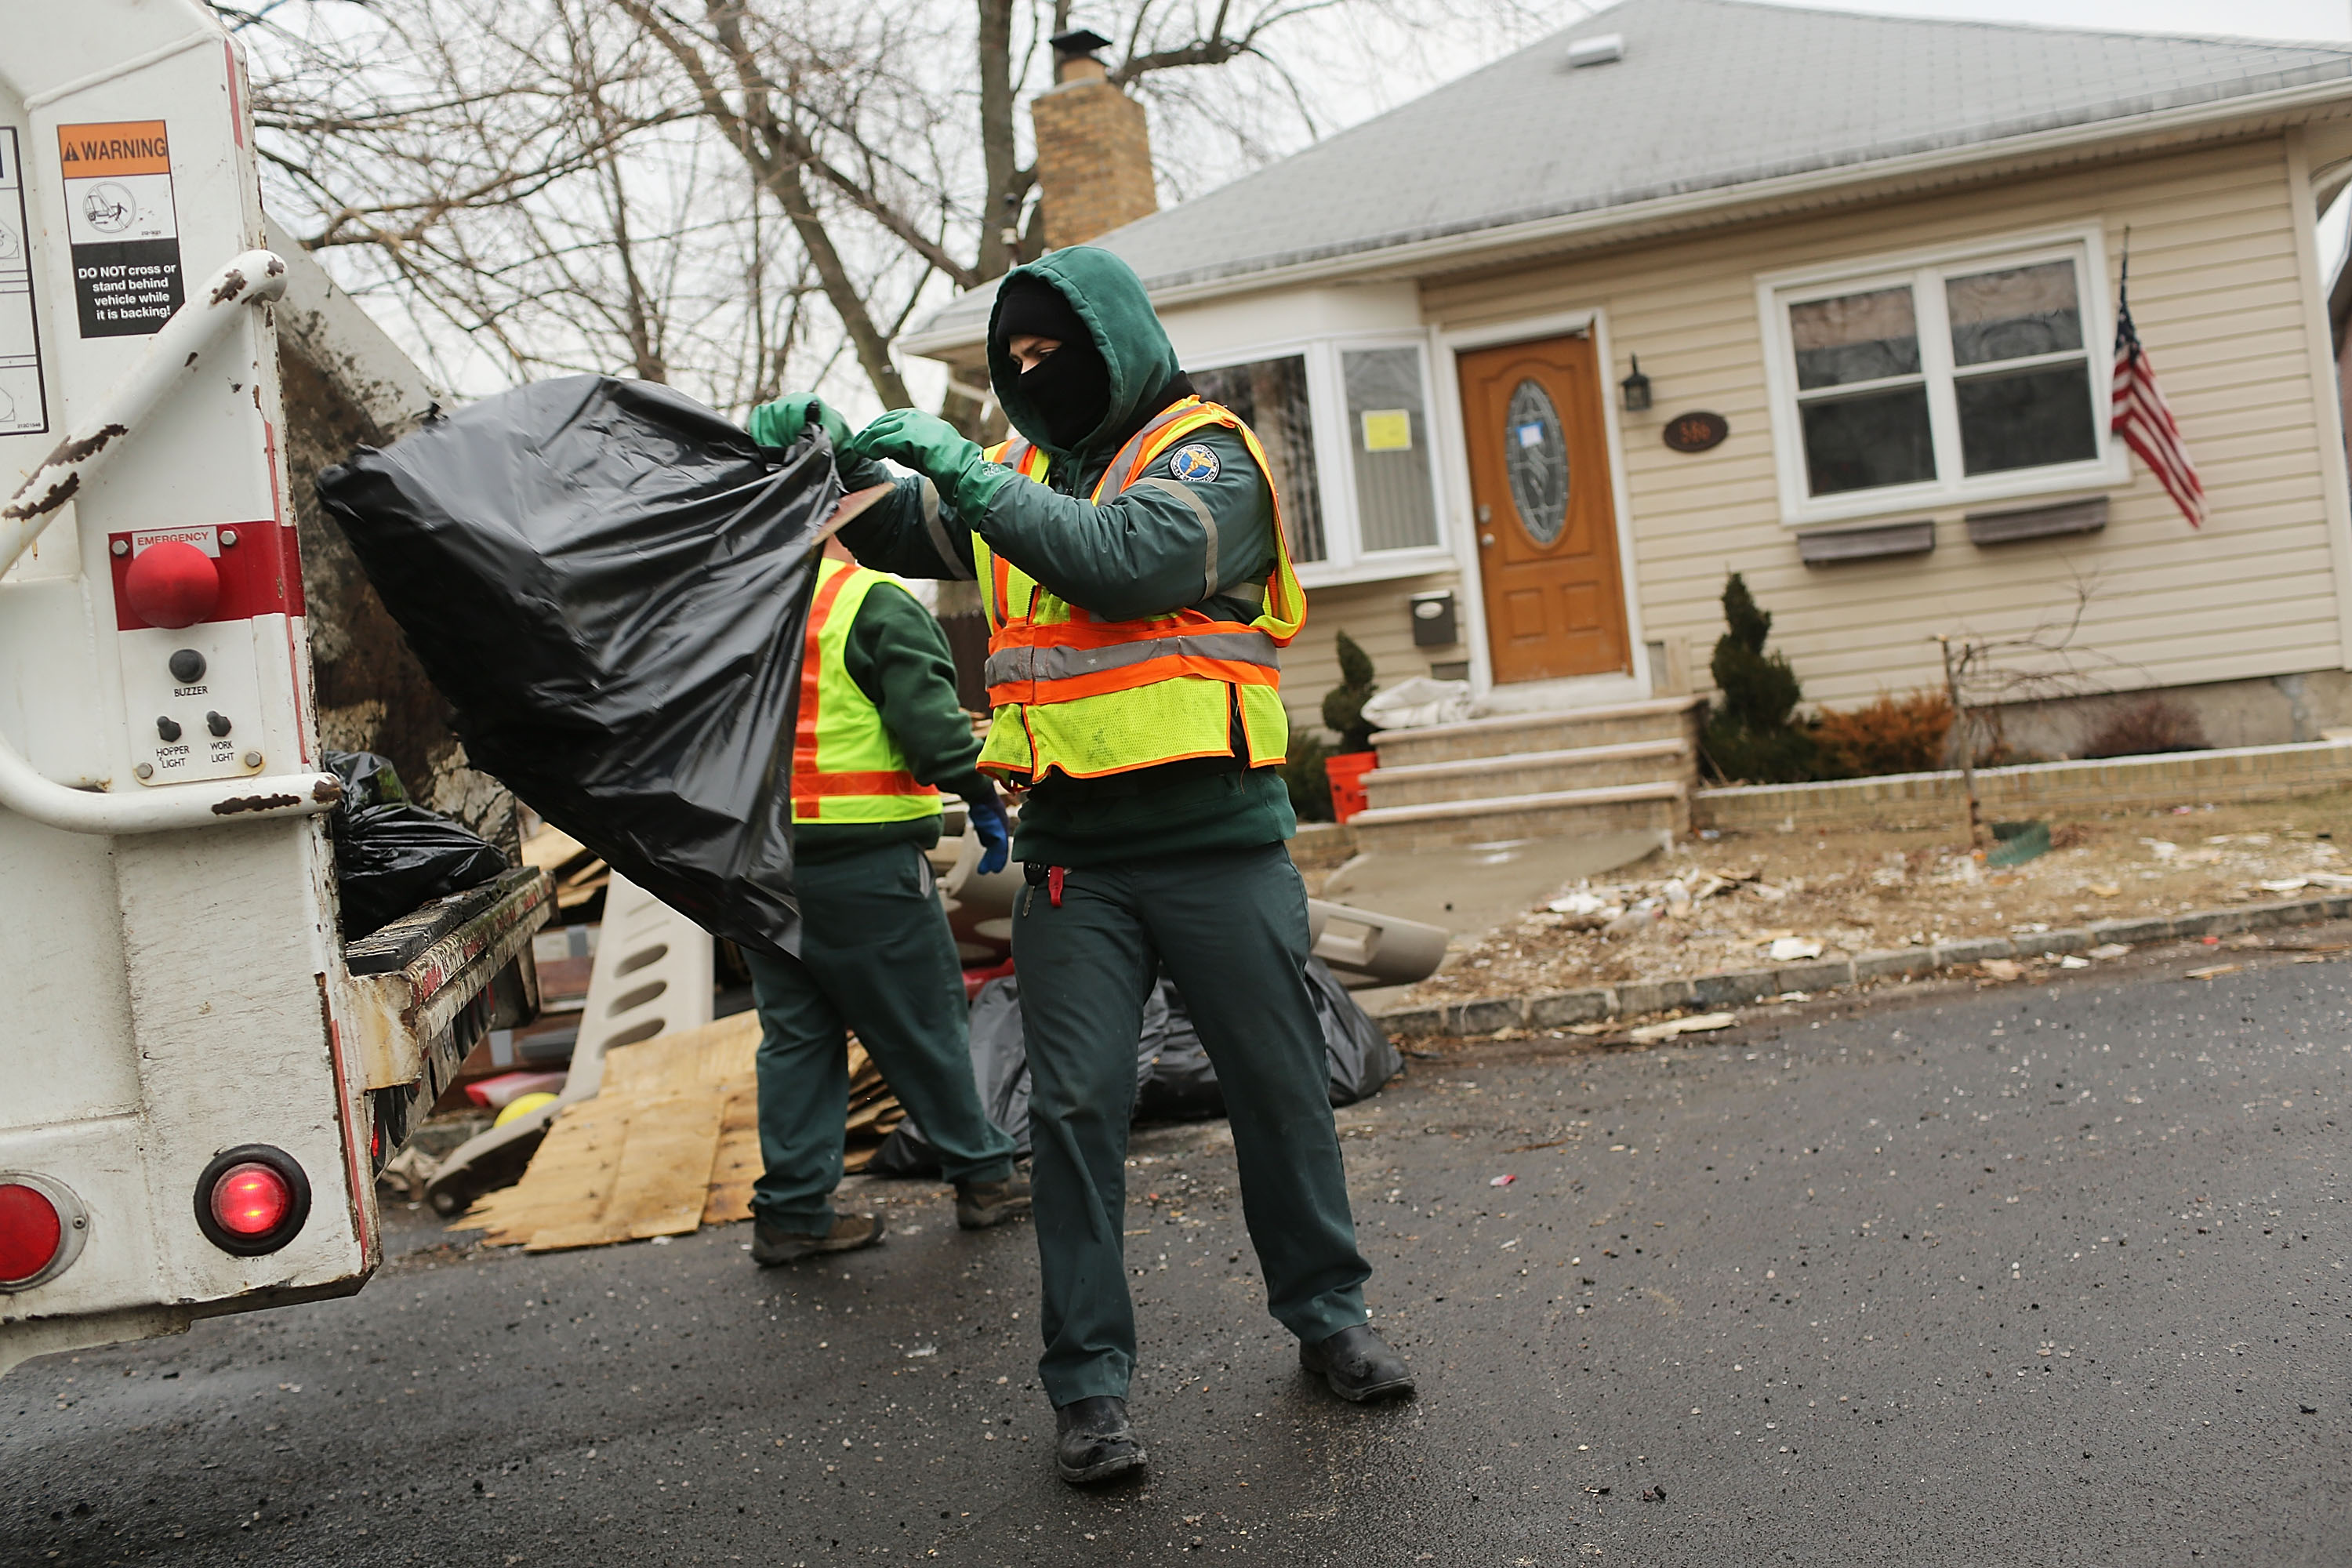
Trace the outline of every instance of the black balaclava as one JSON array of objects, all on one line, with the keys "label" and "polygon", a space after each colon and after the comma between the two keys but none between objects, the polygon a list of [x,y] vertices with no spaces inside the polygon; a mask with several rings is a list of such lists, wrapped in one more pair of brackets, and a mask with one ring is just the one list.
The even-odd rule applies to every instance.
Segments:
[{"label": "black balaclava", "polygon": [[1091,330],[1053,282],[1024,274],[1009,279],[1001,291],[996,321],[997,341],[1008,344],[1014,336],[1034,335],[1055,339],[1061,346],[1035,367],[1020,373],[1021,390],[1045,424],[1050,443],[1066,451],[1075,450],[1107,418],[1110,392],[1109,369]]}]

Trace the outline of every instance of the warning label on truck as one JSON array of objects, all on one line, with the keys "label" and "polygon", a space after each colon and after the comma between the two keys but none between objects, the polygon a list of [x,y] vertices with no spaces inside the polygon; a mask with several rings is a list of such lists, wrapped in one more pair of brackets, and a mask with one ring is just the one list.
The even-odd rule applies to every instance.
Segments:
[{"label": "warning label on truck", "polygon": [[32,286],[30,240],[17,132],[13,128],[0,126],[0,436],[39,433],[48,429],[37,325]]},{"label": "warning label on truck", "polygon": [[184,289],[165,121],[152,121],[59,126],[58,134],[68,228],[82,338],[142,335],[157,331],[183,301]]}]

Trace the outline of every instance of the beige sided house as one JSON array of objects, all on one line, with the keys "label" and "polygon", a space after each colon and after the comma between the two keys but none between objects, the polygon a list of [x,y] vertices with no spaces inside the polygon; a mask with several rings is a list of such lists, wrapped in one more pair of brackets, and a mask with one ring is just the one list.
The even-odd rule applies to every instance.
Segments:
[{"label": "beige sided house", "polygon": [[[1486,719],[1387,740],[1360,826],[1370,841],[1430,841],[1687,820],[1692,698],[1706,693],[1726,571],[1743,572],[1814,702],[1836,708],[1942,680],[1935,633],[2025,634],[2091,591],[2076,644],[2114,690],[2167,688],[2193,703],[2217,746],[2308,739],[2352,719],[2352,515],[2315,215],[2352,174],[2352,49],[1874,17],[1718,0],[1627,0],[1576,27],[1212,194],[1099,236],[1142,274],[1194,379],[1250,420],[1274,456],[1311,619],[1284,674],[1295,719],[1313,724],[1342,626],[1372,652],[1384,685],[1422,674],[1468,679]],[[2128,230],[2133,314],[2207,488],[2211,515],[2195,531],[2106,427],[2116,287]],[[1045,134],[1055,96],[1118,96],[1091,59],[1070,54],[1038,111],[1047,223],[1087,152]],[[989,298],[976,290],[929,321],[908,344],[978,382]],[[2054,753],[2080,744],[2081,712],[2021,716],[2011,734]]]}]

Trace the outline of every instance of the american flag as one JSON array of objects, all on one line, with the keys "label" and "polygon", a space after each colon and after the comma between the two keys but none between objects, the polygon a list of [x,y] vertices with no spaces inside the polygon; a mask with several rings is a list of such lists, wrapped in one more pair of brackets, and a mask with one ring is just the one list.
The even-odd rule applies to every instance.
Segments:
[{"label": "american flag", "polygon": [[2112,391],[2112,432],[2122,438],[2155,476],[2193,527],[2200,526],[2206,513],[2205,494],[2175,419],[2160,392],[2146,352],[2138,337],[2128,309],[2127,289],[2119,295]]}]

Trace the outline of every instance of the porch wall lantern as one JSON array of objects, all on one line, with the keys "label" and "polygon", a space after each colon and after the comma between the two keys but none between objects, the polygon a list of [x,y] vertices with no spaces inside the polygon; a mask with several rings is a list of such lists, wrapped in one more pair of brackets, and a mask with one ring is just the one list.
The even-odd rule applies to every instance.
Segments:
[{"label": "porch wall lantern", "polygon": [[1651,380],[1639,370],[1638,355],[1631,355],[1632,373],[1621,383],[1623,409],[1629,413],[1647,412],[1652,406]]}]

